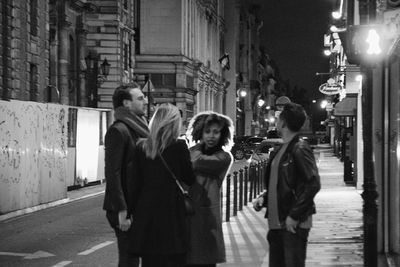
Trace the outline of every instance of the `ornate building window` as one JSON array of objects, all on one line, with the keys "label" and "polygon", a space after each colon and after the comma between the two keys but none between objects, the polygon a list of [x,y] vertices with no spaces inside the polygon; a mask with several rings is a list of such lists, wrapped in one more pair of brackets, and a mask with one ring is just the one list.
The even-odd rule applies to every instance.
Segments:
[{"label": "ornate building window", "polygon": [[31,63],[30,65],[29,80],[29,100],[32,101],[37,101],[38,89],[38,79],[37,81],[38,73],[37,67],[36,65]]},{"label": "ornate building window", "polygon": [[123,45],[123,64],[124,70],[128,71],[129,59],[129,47],[127,46],[129,46],[124,40]]},{"label": "ornate building window", "polygon": [[174,74],[151,74],[151,80],[154,86],[157,87],[168,87],[172,88],[176,86],[176,75]]},{"label": "ornate building window", "polygon": [[30,25],[29,23],[30,30],[30,34],[34,36],[37,36],[38,34],[38,0],[30,0],[29,3],[29,7]]},{"label": "ornate building window", "polygon": [[134,9],[133,13],[134,19],[134,29],[135,31],[134,38],[135,54],[140,54],[140,0],[134,0]]},{"label": "ornate building window", "polygon": [[133,67],[132,60],[132,42],[130,33],[124,32],[123,37],[123,69],[126,71]]}]

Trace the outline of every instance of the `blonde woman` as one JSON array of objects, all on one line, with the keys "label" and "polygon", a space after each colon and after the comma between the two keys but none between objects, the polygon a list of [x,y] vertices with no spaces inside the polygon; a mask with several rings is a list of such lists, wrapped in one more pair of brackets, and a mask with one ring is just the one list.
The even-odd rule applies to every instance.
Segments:
[{"label": "blonde woman", "polygon": [[[181,116],[178,108],[171,104],[161,104],[156,110],[149,124],[150,132],[148,138],[139,140],[136,158],[138,168],[136,174],[139,180],[139,198],[133,215],[132,230],[132,252],[141,257],[143,267],[156,266],[184,266],[188,242],[185,210],[183,196],[170,172],[165,165],[166,164],[179,181],[189,185],[193,184],[195,178],[192,168],[189,151],[184,140],[178,140],[181,124]],[[161,157],[165,160],[164,164]]]}]

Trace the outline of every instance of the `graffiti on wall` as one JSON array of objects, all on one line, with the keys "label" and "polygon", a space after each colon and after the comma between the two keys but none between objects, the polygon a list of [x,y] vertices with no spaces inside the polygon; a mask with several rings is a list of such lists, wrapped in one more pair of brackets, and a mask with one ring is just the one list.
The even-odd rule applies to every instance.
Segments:
[{"label": "graffiti on wall", "polygon": [[44,104],[32,102],[12,101],[0,101],[0,213],[15,210],[48,202],[65,197],[65,190],[67,153],[67,110],[64,106],[52,104]]}]

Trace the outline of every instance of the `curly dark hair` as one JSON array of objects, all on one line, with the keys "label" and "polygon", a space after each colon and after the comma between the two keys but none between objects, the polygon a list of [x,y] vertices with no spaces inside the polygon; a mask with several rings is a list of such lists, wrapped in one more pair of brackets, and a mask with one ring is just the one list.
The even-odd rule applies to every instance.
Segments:
[{"label": "curly dark hair", "polygon": [[231,119],[225,115],[210,111],[206,112],[201,112],[191,119],[188,129],[188,134],[194,142],[198,142],[202,140],[204,130],[211,126],[213,124],[218,124],[221,128],[221,136],[218,145],[220,147],[229,147],[233,144],[232,140],[233,134],[233,123]]}]

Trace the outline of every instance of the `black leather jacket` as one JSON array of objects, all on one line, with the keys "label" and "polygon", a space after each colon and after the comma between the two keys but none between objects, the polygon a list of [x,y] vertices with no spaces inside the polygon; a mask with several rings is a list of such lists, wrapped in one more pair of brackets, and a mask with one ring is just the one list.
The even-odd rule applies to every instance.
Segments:
[{"label": "black leather jacket", "polygon": [[[301,222],[307,219],[308,216],[316,212],[314,201],[314,197],[320,189],[320,179],[313,152],[307,142],[299,138],[299,136],[295,136],[290,142],[279,163],[277,191],[278,200],[279,220],[283,223],[288,215],[292,218]],[[271,163],[277,152],[282,147],[280,146],[277,150],[271,153],[266,172],[265,179],[265,184],[268,190],[264,196],[264,206],[267,207],[269,179],[271,167]],[[268,217],[268,209],[265,216]]]}]

